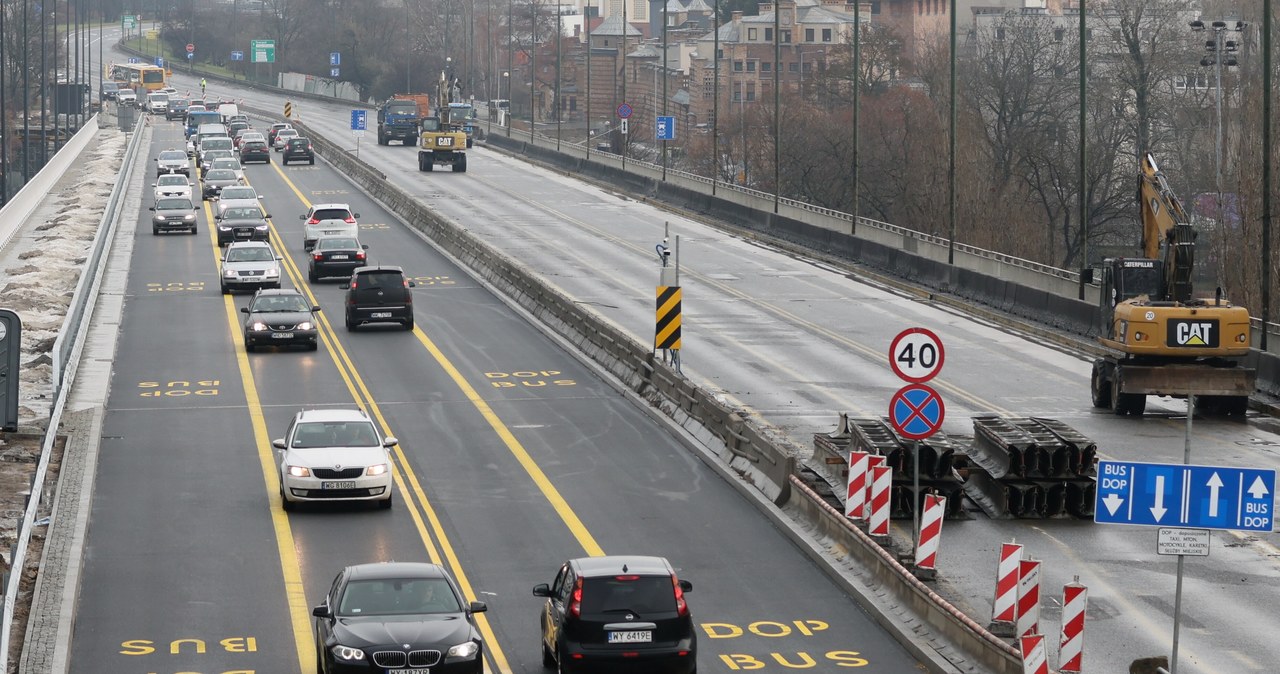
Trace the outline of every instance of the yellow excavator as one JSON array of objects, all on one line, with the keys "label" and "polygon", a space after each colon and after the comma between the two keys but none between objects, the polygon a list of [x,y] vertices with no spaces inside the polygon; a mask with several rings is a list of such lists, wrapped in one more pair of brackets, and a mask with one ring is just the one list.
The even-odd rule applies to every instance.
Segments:
[{"label": "yellow excavator", "polygon": [[468,137],[461,122],[449,118],[449,103],[454,97],[452,92],[457,90],[457,79],[450,80],[443,71],[437,85],[435,114],[423,118],[420,123],[418,165],[420,171],[432,171],[436,165],[450,166],[454,172],[465,172],[467,168],[467,157]]},{"label": "yellow excavator", "polygon": [[1146,154],[1141,163],[1138,195],[1143,226],[1143,258],[1113,258],[1103,261],[1100,283],[1100,305],[1103,333],[1099,339],[1107,354],[1094,361],[1090,386],[1094,407],[1111,409],[1116,415],[1143,415],[1148,394],[1182,397],[1194,395],[1198,412],[1239,415],[1247,412],[1249,397],[1255,390],[1256,370],[1242,365],[1251,348],[1249,311],[1225,300],[1219,287],[1212,298],[1196,298],[1192,286],[1197,232],[1151,154]]}]

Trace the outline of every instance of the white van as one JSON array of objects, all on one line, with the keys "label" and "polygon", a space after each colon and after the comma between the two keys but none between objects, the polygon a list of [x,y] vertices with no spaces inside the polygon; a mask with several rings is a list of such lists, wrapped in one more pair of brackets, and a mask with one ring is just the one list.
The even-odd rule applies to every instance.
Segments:
[{"label": "white van", "polygon": [[168,110],[169,100],[169,94],[160,92],[154,92],[147,95],[145,107],[150,114],[166,114]]},{"label": "white van", "polygon": [[223,103],[218,106],[218,111],[221,116],[224,123],[229,122],[232,117],[240,114],[237,104],[231,103]]}]

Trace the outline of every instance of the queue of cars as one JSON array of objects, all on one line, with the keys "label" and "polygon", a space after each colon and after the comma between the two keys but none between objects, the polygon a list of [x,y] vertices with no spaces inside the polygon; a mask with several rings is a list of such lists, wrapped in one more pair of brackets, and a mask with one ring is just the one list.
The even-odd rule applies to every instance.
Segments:
[{"label": "queue of cars", "polygon": [[[656,672],[696,674],[697,638],[686,596],[693,589],[664,557],[609,556],[565,560],[552,582],[534,586],[532,594],[545,600],[538,615],[543,666],[559,672]],[[445,567],[428,563],[382,562],[344,567],[311,614],[318,672],[325,673],[411,671],[438,674],[480,674],[485,671],[484,644],[475,616],[488,610],[485,602],[467,600]],[[270,228],[260,195],[245,182],[242,164],[254,158],[270,163],[270,145],[282,152],[282,163],[302,159],[315,163],[311,143],[286,125],[275,125],[265,138],[247,126],[238,129],[233,151],[221,147],[226,129],[200,128],[194,133],[202,199],[217,200],[215,223],[219,245],[225,245],[219,269],[221,291],[254,290],[253,298],[242,308],[245,351],[297,344],[311,351],[319,348],[318,311],[297,289],[282,287],[281,260],[270,245]],[[274,440],[281,507],[290,512],[307,503],[369,502],[384,510],[392,507],[394,496],[392,450],[399,440],[381,434],[363,409],[327,409],[298,411],[282,437]],[[303,249],[308,253],[308,280],[313,283],[331,277],[346,278],[345,323],[348,330],[386,321],[414,329],[412,282],[399,266],[368,266],[368,246],[359,242],[358,217],[346,203],[315,204],[299,218],[304,221]],[[187,153],[170,149],[157,158],[153,231],[198,231]],[[215,153],[235,151],[239,160]]]}]

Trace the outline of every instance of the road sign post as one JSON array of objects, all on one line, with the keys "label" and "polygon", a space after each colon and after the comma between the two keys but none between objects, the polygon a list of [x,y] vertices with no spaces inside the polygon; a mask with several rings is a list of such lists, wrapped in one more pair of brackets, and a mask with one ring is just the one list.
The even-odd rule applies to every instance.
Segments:
[{"label": "road sign post", "polygon": [[930,330],[916,327],[903,330],[892,340],[889,351],[890,366],[898,377],[909,383],[892,396],[889,407],[891,426],[903,437],[912,440],[912,484],[913,554],[918,556],[920,546],[921,516],[921,503],[919,481],[919,441],[930,437],[940,429],[945,416],[945,406],[941,397],[933,388],[923,385],[939,373],[945,360],[945,352],[940,338]]}]

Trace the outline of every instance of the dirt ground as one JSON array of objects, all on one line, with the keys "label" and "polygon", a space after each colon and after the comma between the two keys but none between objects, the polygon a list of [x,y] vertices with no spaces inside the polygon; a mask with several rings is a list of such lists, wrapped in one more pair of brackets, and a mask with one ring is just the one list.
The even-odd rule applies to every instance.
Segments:
[{"label": "dirt ground", "polygon": [[[18,526],[23,518],[40,454],[42,435],[14,433],[0,435],[0,572],[7,578],[11,568]],[[15,601],[14,619],[9,646],[9,674],[17,673],[28,616],[48,526],[47,519],[43,525],[33,527],[18,594]],[[52,504],[65,441],[60,437],[54,448],[45,478],[44,501],[37,514],[37,520],[46,516],[50,510],[47,504]]]}]

